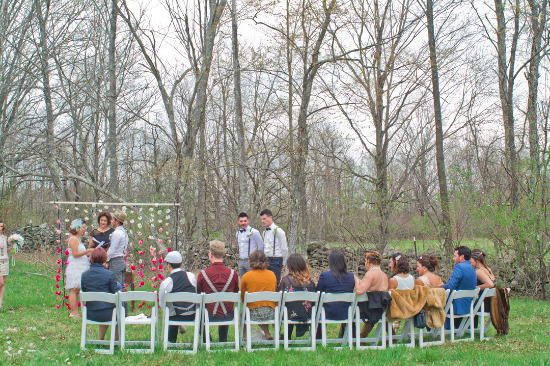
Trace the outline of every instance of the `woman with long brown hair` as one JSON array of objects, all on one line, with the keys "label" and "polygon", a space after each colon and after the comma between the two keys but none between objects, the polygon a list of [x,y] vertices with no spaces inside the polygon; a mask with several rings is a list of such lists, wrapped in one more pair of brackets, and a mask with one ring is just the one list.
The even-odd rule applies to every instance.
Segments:
[{"label": "woman with long brown hair", "polygon": [[110,212],[99,212],[97,221],[99,226],[90,233],[89,244],[90,248],[102,247],[107,251],[110,245],[110,239],[111,235],[114,231],[110,224],[112,219]]},{"label": "woman with long brown hair", "polygon": [[[305,291],[314,292],[316,286],[314,282],[311,278],[309,268],[305,260],[301,254],[291,254],[287,259],[286,266],[288,269],[289,274],[281,279],[277,289],[278,291],[291,292]],[[288,311],[290,320],[297,321],[307,321],[311,316],[311,304],[308,302],[292,302],[285,304]],[[303,336],[310,326],[307,324],[296,326],[296,336],[299,337]],[[289,324],[288,334],[291,337],[294,328],[293,324]]]},{"label": "woman with long brown hair", "polygon": [[486,257],[486,253],[480,249],[474,249],[471,253],[471,257],[470,261],[472,265],[476,271],[477,281],[476,287],[483,291],[486,288],[493,288],[495,285],[496,278],[492,271],[487,264],[485,257]]}]

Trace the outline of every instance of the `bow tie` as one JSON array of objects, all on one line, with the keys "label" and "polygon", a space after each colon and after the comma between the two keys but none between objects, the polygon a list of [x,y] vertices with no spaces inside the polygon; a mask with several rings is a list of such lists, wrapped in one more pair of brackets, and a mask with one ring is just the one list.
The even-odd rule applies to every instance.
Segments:
[{"label": "bow tie", "polygon": [[271,230],[271,228],[267,227],[269,228],[264,229],[267,231]]},{"label": "bow tie", "polygon": [[246,231],[246,229],[240,229],[240,231],[241,233]]}]

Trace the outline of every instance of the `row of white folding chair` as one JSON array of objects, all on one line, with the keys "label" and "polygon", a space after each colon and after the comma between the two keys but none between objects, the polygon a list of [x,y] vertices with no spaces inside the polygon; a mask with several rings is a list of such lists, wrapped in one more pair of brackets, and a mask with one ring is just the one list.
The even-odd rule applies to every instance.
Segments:
[{"label": "row of white folding chair", "polygon": [[[144,349],[130,349],[131,352],[153,352],[156,339],[156,326],[158,319],[158,305],[156,292],[137,291],[119,292],[115,294],[100,292],[80,292],[80,299],[82,306],[81,348],[85,350],[86,344],[109,345],[109,350],[96,349],[96,352],[113,354],[115,344],[120,345],[121,350],[124,350],[126,345],[135,345],[148,344],[150,348]],[[99,301],[114,304],[114,310],[110,321],[102,322],[93,321],[88,319],[87,307],[83,305],[90,301]],[[127,317],[126,311],[123,302],[138,301],[151,302],[151,316],[140,318]],[[142,340],[138,341],[126,341],[126,325],[149,325],[151,328],[151,335],[150,340],[146,341]],[[87,332],[87,324],[102,325],[107,325],[111,327],[110,341],[88,339]],[[115,331],[117,324],[119,327],[119,335],[120,341],[115,341]]]}]

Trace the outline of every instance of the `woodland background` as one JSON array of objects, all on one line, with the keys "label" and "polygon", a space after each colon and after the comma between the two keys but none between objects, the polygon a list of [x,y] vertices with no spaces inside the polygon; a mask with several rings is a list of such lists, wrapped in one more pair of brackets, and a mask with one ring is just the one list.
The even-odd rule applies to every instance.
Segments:
[{"label": "woodland background", "polygon": [[30,222],[55,224],[56,212],[50,200],[122,202],[176,202],[182,205],[175,224],[188,245],[199,245],[213,236],[233,241],[237,214],[244,209],[258,228],[260,210],[270,208],[286,231],[291,251],[305,251],[311,241],[371,246],[383,251],[390,241],[414,238],[436,240],[449,258],[455,245],[472,238],[488,239],[497,258],[511,258],[537,293],[547,276],[549,246],[548,191],[550,94],[548,0],[397,0],[247,1],[207,0],[203,1],[159,0],[154,2],[121,0],[5,0],[0,3],[0,218],[12,229]]}]

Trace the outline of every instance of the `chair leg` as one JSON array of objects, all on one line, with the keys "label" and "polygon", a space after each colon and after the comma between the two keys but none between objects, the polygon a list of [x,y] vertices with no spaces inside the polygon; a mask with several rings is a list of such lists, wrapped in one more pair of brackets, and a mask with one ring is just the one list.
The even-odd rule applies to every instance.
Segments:
[{"label": "chair leg", "polygon": [[246,312],[246,318],[247,336],[247,351],[250,352],[252,351],[251,336],[250,314],[250,311],[247,307]]},{"label": "chair leg", "polygon": [[326,315],[324,309],[323,310],[321,317],[321,322],[322,340],[322,346],[325,347],[326,347],[327,343],[326,336]]},{"label": "chair leg", "polygon": [[279,333],[280,335],[280,324],[278,320],[279,320],[279,309],[278,306],[275,310],[274,325],[274,333],[275,333],[273,337],[274,341],[274,345],[275,349],[278,349],[280,344]]},{"label": "chair leg", "polygon": [[388,345],[391,349],[393,346],[393,329],[392,324],[388,321],[386,321],[388,336]]},{"label": "chair leg", "polygon": [[210,336],[210,332],[209,315],[207,311],[205,311],[204,314],[204,322],[203,320],[204,328],[204,334],[203,332],[206,342],[206,350],[209,351],[210,351],[211,341]]},{"label": "chair leg", "polygon": [[163,326],[164,324],[163,334],[164,332],[163,341],[163,345],[164,351],[166,351],[168,346],[168,336],[169,320],[169,316],[168,312],[165,311],[164,315],[164,319]]},{"label": "chair leg", "polygon": [[87,322],[86,324],[87,318],[87,314],[86,307],[84,306],[82,306],[83,310],[82,311],[82,318],[81,337],[81,349],[84,351],[87,340]]},{"label": "chair leg", "polygon": [[239,318],[240,315],[238,310],[234,313],[236,313],[236,317],[234,314],[235,320],[235,327],[234,325],[235,331],[235,350],[238,351],[240,346],[240,335],[239,331],[240,327]]},{"label": "chair leg", "polygon": [[[288,338],[289,340],[288,327],[289,327],[288,320],[288,311],[286,307],[286,305],[283,310],[283,327],[284,349],[287,350],[289,349],[289,343]],[[276,333],[275,336],[277,335]]]},{"label": "chair leg", "polygon": [[113,311],[113,315],[112,316],[113,318],[111,323],[110,348],[110,353],[113,354],[114,354],[115,339],[116,338],[117,316],[116,311]]}]

